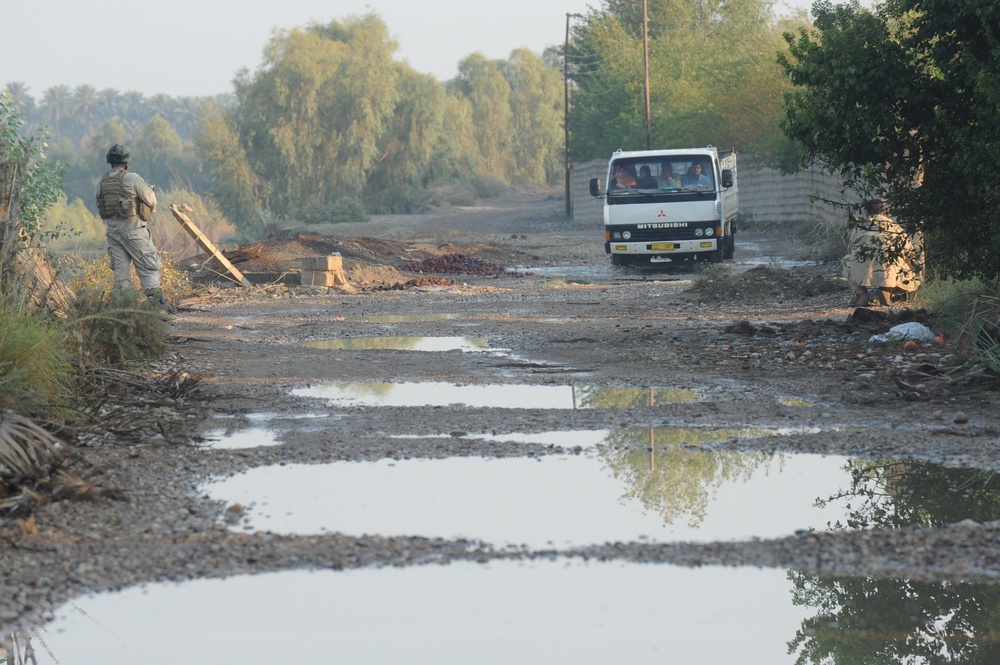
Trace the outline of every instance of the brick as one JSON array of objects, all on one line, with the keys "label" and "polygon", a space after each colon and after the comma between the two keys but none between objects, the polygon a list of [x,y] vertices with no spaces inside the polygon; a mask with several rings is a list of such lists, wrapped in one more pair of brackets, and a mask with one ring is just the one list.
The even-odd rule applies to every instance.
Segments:
[{"label": "brick", "polygon": [[342,257],[338,254],[323,256],[305,257],[301,259],[301,269],[304,271],[326,271],[335,272],[343,270],[343,266]]}]

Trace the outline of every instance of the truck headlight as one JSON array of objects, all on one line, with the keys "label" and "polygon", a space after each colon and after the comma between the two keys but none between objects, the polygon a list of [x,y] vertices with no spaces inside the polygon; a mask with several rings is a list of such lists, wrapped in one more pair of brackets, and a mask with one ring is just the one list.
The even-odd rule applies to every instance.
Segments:
[{"label": "truck headlight", "polygon": [[620,240],[621,238],[621,233],[619,232],[614,232],[612,235],[612,239],[616,240]]},{"label": "truck headlight", "polygon": [[704,233],[703,229],[697,227],[694,231],[694,235],[697,237],[702,237],[703,233]]},{"label": "truck headlight", "polygon": [[713,228],[709,227],[704,230],[704,235],[710,237],[714,235],[714,231]]},{"label": "truck headlight", "polygon": [[626,231],[622,233],[622,238],[625,240],[629,240],[631,237],[631,232],[627,231]]}]

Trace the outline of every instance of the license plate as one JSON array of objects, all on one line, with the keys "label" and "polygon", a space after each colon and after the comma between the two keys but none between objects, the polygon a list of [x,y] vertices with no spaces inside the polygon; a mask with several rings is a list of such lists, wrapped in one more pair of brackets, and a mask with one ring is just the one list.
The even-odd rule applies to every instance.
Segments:
[{"label": "license plate", "polygon": [[675,250],[675,244],[671,242],[652,243],[650,249],[654,251],[660,251]]}]

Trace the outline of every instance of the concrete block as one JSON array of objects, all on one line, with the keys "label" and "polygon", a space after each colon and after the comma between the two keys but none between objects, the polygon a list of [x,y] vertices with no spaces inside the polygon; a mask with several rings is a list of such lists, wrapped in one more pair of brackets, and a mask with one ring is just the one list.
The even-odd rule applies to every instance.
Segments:
[{"label": "concrete block", "polygon": [[335,253],[334,255],[324,256],[305,257],[301,259],[301,269],[304,271],[329,271],[334,272],[343,270],[343,263],[341,255]]}]

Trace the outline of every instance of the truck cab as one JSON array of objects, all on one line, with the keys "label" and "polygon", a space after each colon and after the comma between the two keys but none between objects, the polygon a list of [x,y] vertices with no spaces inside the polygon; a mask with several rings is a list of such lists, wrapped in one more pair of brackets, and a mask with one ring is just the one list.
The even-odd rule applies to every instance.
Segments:
[{"label": "truck cab", "polygon": [[702,148],[616,152],[609,161],[606,184],[597,178],[590,180],[590,194],[604,199],[605,252],[610,254],[613,265],[665,265],[695,261],[718,261],[733,258],[739,210],[735,151],[720,152],[713,146]]}]

